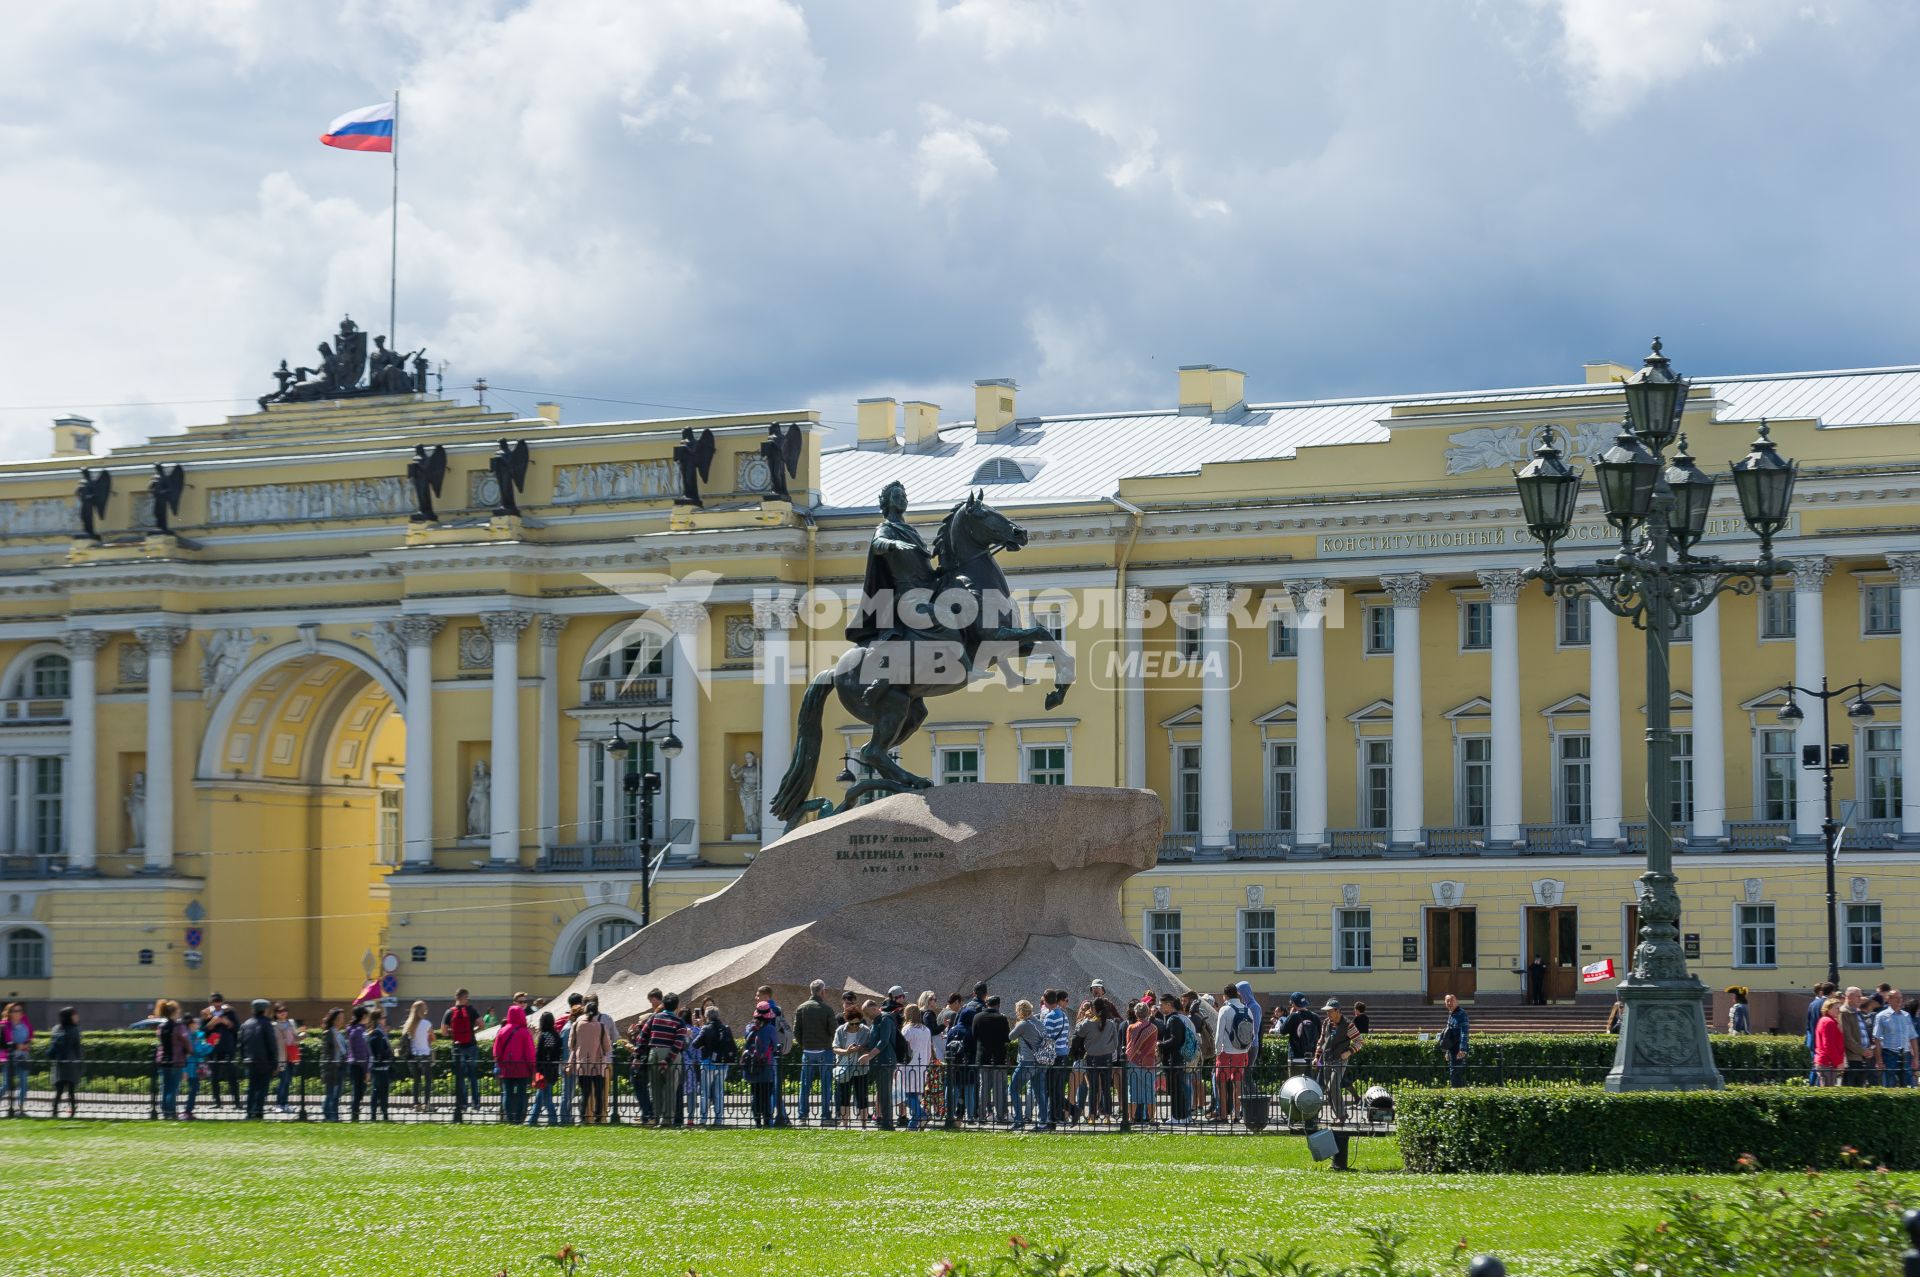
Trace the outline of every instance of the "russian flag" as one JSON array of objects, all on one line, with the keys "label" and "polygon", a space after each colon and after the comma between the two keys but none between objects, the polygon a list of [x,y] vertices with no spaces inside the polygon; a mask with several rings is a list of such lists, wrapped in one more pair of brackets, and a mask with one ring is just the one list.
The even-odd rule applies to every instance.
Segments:
[{"label": "russian flag", "polygon": [[326,145],[343,149],[372,152],[392,152],[396,105],[391,100],[346,113],[333,121],[319,140]]}]

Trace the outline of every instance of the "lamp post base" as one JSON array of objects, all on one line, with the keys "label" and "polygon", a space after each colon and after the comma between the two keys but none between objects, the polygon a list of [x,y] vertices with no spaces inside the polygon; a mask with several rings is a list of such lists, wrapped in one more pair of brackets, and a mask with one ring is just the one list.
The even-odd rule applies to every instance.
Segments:
[{"label": "lamp post base", "polygon": [[1713,1061],[1702,1003],[1708,991],[1698,979],[1640,980],[1630,976],[1617,987],[1625,1008],[1614,1064],[1605,1081],[1605,1089],[1614,1092],[1657,1090],[1675,1091],[1723,1089],[1724,1081]]}]

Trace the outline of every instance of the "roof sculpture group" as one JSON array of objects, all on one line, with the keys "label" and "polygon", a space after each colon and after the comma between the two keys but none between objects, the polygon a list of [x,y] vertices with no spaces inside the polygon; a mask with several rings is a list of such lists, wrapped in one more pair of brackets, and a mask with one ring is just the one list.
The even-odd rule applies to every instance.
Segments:
[{"label": "roof sculpture group", "polygon": [[372,355],[368,351],[368,334],[345,316],[331,342],[323,341],[316,346],[320,361],[318,367],[298,366],[290,369],[284,358],[273,374],[279,388],[257,399],[262,411],[271,403],[294,403],[377,395],[426,393],[428,369],[424,347],[406,354],[387,348],[387,336],[374,336]]}]

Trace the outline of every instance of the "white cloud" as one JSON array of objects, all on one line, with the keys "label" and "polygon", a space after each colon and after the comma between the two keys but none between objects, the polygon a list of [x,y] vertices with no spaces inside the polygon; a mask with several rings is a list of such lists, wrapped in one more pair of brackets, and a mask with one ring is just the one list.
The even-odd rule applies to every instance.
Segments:
[{"label": "white cloud", "polygon": [[1753,55],[1763,44],[1783,35],[1791,23],[1808,15],[1803,0],[1557,0],[1562,32],[1560,49],[1583,115],[1591,122],[1607,122],[1632,110],[1655,90],[1701,72],[1717,70]]},{"label": "white cloud", "polygon": [[941,107],[929,104],[923,107],[928,127],[916,147],[916,190],[922,203],[953,194],[971,185],[992,180],[998,171],[987,149],[989,143],[1005,143],[1010,135],[1004,128],[958,117]]}]

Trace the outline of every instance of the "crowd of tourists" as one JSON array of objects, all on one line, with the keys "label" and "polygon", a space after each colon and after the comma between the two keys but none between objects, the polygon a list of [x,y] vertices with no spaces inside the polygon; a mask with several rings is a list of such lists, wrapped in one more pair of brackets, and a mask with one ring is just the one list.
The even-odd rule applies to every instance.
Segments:
[{"label": "crowd of tourists", "polygon": [[[1806,1011],[1806,1041],[1813,1058],[1812,1084],[1822,1086],[1863,1086],[1913,1087],[1920,1072],[1920,1035],[1914,1017],[1920,1006],[1908,1009],[1902,991],[1884,983],[1869,993],[1856,986],[1840,990],[1834,983],[1819,983]],[[1736,1009],[1746,1003],[1743,989],[1736,997]]]}]

